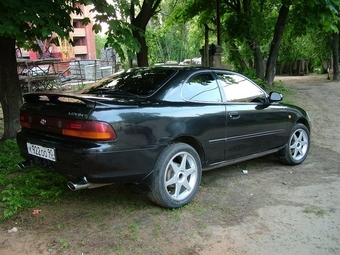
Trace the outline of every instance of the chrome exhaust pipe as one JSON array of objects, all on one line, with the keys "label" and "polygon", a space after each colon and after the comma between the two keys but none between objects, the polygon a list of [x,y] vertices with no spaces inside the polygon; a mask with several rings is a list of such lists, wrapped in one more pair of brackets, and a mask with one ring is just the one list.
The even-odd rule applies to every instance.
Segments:
[{"label": "chrome exhaust pipe", "polygon": [[72,181],[67,182],[67,185],[70,190],[74,191],[83,189],[87,189],[89,185],[89,184],[86,179],[87,178],[84,178],[75,183],[71,182]]},{"label": "chrome exhaust pipe", "polygon": [[84,189],[89,189],[96,188],[109,185],[113,184],[111,183],[89,183],[86,178],[87,177],[83,177],[83,178],[79,180],[80,181],[74,183],[70,181],[68,182],[67,183],[68,188],[73,191],[76,191]]},{"label": "chrome exhaust pipe", "polygon": [[32,161],[30,160],[26,160],[28,161],[25,161],[18,163],[18,167],[21,169],[24,169],[32,166]]}]

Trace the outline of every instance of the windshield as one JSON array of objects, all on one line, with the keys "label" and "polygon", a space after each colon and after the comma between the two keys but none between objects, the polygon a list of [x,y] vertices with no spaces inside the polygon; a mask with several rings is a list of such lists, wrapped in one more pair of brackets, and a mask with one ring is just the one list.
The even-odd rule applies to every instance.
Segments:
[{"label": "windshield", "polygon": [[165,68],[137,68],[127,70],[119,75],[115,77],[107,83],[103,83],[99,86],[90,89],[87,93],[116,94],[134,95],[145,96],[153,94],[156,91],[168,80],[172,77],[176,70]]}]

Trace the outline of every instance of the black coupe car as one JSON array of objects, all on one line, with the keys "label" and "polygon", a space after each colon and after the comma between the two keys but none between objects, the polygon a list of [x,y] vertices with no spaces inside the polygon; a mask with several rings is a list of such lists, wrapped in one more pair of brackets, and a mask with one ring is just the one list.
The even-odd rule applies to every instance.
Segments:
[{"label": "black coupe car", "polygon": [[23,168],[34,163],[70,176],[69,188],[73,190],[97,187],[119,182],[131,182],[140,184],[147,188],[150,199],[161,206],[172,208],[183,206],[193,199],[199,187],[203,171],[270,154],[275,153],[282,162],[293,165],[300,164],[306,159],[310,145],[310,121],[307,113],[299,107],[280,103],[282,95],[276,92],[267,93],[255,83],[240,74],[225,69],[196,67],[165,66],[161,67],[135,68],[114,75],[89,87],[80,94],[31,93],[25,94],[20,114],[21,130],[17,135],[17,140],[22,156],[27,160],[19,164]]}]

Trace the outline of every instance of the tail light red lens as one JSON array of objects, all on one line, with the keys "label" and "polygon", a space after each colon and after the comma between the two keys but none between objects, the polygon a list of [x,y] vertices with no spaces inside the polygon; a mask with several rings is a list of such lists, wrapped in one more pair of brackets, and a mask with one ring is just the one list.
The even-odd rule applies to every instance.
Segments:
[{"label": "tail light red lens", "polygon": [[116,132],[110,124],[106,122],[80,120],[62,119],[55,117],[50,117],[32,116],[28,114],[20,114],[20,125],[25,128],[35,129],[64,135],[81,138],[95,140],[116,140],[117,138]]},{"label": "tail light red lens", "polygon": [[117,137],[115,132],[111,125],[105,122],[91,121],[81,121],[67,120],[63,120],[62,123],[62,134],[70,136],[89,139],[100,140],[115,140]]},{"label": "tail light red lens", "polygon": [[31,128],[31,126],[28,116],[22,115],[20,115],[20,125],[23,127],[27,128]]}]

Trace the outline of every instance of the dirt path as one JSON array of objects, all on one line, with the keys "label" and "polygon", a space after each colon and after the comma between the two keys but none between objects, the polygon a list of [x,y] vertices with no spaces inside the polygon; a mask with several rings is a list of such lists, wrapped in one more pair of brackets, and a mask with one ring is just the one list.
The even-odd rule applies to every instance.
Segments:
[{"label": "dirt path", "polygon": [[[302,77],[276,77],[296,92],[290,99],[307,110],[312,118],[312,144],[310,154],[305,162],[299,166],[291,167],[280,164],[271,157],[267,157],[204,173],[199,193],[193,202],[183,208],[175,210],[167,210],[156,207],[144,196],[128,185],[114,185],[95,190],[86,190],[80,193],[71,193],[67,202],[63,201],[56,205],[42,207],[40,215],[32,215],[31,211],[22,213],[18,217],[0,224],[0,255],[48,254],[160,254],[173,255],[177,254],[200,255],[268,255],[276,254],[283,255],[327,255],[340,254],[340,205],[339,201],[340,185],[340,152],[339,113],[340,83],[326,81],[326,76],[306,76]],[[8,230],[17,226],[18,232],[8,234]],[[242,174],[244,169],[248,169],[248,174]]]},{"label": "dirt path", "polygon": [[287,86],[296,92],[292,98],[294,102],[308,111],[312,119],[313,127],[312,139],[316,145],[336,151],[336,152],[340,152],[340,142],[339,144],[340,137],[338,133],[340,120],[340,116],[337,109],[340,107],[340,82],[334,82],[326,80],[324,76],[317,75],[298,78],[290,77],[279,77]]},{"label": "dirt path", "polygon": [[291,181],[284,179],[278,179],[274,186],[269,186],[267,191],[273,196],[273,200],[280,201],[275,205],[267,204],[254,212],[239,225],[227,228],[216,227],[213,231],[220,238],[207,242],[211,244],[199,254],[223,254],[228,251],[232,254],[270,255],[275,254],[304,254],[308,255],[331,254],[340,254],[340,205],[339,201],[340,183],[339,175],[340,171],[340,136],[339,132],[340,116],[338,112],[340,108],[340,83],[328,81],[322,76],[311,75],[306,77],[276,77],[296,93],[291,98],[295,103],[308,111],[312,121],[312,146],[310,155],[304,164],[287,170],[291,175],[298,174],[305,174],[305,180],[299,180],[299,176]]}]

